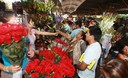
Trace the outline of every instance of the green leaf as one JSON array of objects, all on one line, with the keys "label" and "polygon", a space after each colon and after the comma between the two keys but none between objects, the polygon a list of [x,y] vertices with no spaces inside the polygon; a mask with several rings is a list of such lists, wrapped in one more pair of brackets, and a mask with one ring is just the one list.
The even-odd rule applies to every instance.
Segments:
[{"label": "green leaf", "polygon": [[15,55],[11,55],[7,57],[11,58],[17,58],[17,56]]},{"label": "green leaf", "polygon": [[11,52],[7,49],[5,48],[2,50],[4,54],[9,56],[11,54],[8,52]]}]

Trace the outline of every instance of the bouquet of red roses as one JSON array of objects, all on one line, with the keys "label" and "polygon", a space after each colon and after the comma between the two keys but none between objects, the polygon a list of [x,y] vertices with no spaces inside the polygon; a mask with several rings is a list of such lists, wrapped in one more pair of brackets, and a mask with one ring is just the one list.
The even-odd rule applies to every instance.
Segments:
[{"label": "bouquet of red roses", "polygon": [[75,70],[74,66],[72,65],[72,61],[68,56],[68,54],[63,50],[62,49],[62,48],[55,46],[50,49],[52,50],[44,50],[40,51],[39,56],[39,58],[34,60],[30,62],[26,68],[26,72],[30,75],[30,78],[73,78]]},{"label": "bouquet of red roses", "polygon": [[60,38],[55,38],[53,42],[53,46],[57,46],[61,48],[65,51],[71,50],[71,47],[67,42]]},{"label": "bouquet of red roses", "polygon": [[26,37],[24,36],[26,36],[28,32],[27,28],[20,24],[14,24],[2,23],[4,24],[0,25],[0,46],[4,55],[8,58],[12,65],[21,65],[21,63],[23,59],[25,53],[24,50],[25,50],[27,46],[26,41]]}]

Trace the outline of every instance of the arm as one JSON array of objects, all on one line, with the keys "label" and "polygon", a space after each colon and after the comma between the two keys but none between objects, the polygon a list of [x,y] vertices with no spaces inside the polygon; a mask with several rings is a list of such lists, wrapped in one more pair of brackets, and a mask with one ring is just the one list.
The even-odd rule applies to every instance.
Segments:
[{"label": "arm", "polygon": [[0,70],[4,70],[5,68],[5,67],[1,62],[0,64]]},{"label": "arm", "polygon": [[59,30],[57,30],[57,33],[60,34],[66,38],[70,40],[73,38],[69,35]]},{"label": "arm", "polygon": [[57,33],[46,32],[42,32],[37,30],[35,30],[35,33],[39,35],[56,35]]},{"label": "arm", "polygon": [[1,62],[0,64],[0,70],[2,70],[8,72],[16,72],[20,70],[22,68],[18,66],[4,66]]},{"label": "arm", "polygon": [[83,71],[87,68],[88,64],[86,64],[86,63],[82,61],[82,63],[80,63],[75,67],[79,70],[82,70]]},{"label": "arm", "polygon": [[[83,71],[87,69],[87,68],[90,69],[95,65],[95,60],[94,62],[95,56],[94,50],[93,50],[89,48],[87,48],[84,53],[85,54],[81,54],[83,55],[79,58],[82,60],[81,63],[80,62],[77,66],[78,69]],[[91,57],[91,58],[90,59],[90,57]],[[89,67],[88,68],[88,66],[89,66]]]},{"label": "arm", "polygon": [[125,60],[124,55],[120,53],[116,56],[120,59],[123,60]]}]

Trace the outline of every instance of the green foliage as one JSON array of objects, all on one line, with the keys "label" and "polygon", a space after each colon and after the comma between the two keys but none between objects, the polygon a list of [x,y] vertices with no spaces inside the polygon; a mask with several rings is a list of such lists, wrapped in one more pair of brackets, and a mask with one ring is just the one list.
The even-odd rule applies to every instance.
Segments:
[{"label": "green foliage", "polygon": [[2,46],[1,45],[2,51],[6,57],[10,60],[11,64],[16,65],[21,65],[23,59],[26,52],[25,51],[26,46],[27,48],[27,43],[25,38],[24,36],[24,41],[16,42],[13,41],[12,43],[8,45],[4,44]]},{"label": "green foliage", "polygon": [[52,1],[45,2],[41,2],[40,0],[40,2],[33,0],[27,0],[25,1],[21,0],[21,4],[23,8],[32,18],[35,23],[35,25],[36,27],[41,29],[45,27],[43,26],[46,26],[48,22],[52,22],[51,23],[53,22],[53,17],[49,15],[51,11],[52,5]]}]

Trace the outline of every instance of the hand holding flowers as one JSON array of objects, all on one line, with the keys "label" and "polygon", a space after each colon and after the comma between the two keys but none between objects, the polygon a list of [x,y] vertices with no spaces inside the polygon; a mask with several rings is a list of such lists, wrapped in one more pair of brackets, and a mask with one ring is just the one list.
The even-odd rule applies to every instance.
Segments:
[{"label": "hand holding flowers", "polygon": [[11,65],[13,66],[4,66],[3,70],[7,72],[11,72],[14,73],[20,70],[22,68],[19,66],[15,66]]}]

